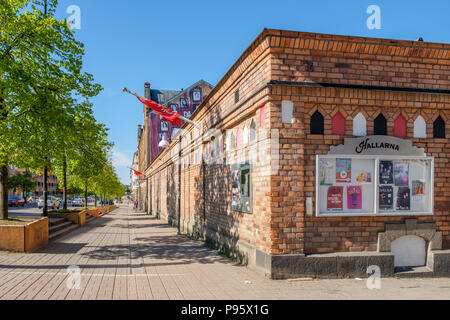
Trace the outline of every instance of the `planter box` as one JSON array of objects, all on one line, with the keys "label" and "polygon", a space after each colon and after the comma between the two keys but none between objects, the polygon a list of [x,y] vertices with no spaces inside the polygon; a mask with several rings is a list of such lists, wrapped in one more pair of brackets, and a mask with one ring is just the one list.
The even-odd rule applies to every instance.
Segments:
[{"label": "planter box", "polygon": [[89,209],[85,212],[89,215],[95,217],[100,217],[100,211],[97,207],[97,209]]},{"label": "planter box", "polygon": [[63,218],[76,224],[83,226],[86,224],[86,211],[80,211],[82,212],[62,213],[49,213],[48,216],[52,218]]},{"label": "planter box", "polygon": [[48,218],[46,217],[21,226],[0,226],[0,250],[5,250],[17,252],[25,252],[30,253],[35,251],[41,247],[48,244],[49,226]]}]

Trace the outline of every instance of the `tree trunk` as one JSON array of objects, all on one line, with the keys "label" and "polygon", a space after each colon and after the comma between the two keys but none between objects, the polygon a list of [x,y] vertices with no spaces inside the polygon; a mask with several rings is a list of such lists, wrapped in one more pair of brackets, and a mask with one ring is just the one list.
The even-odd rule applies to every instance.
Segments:
[{"label": "tree trunk", "polygon": [[9,170],[7,162],[5,164],[0,166],[0,218],[4,220],[8,220],[8,172]]},{"label": "tree trunk", "polygon": [[85,206],[87,209],[88,205],[88,184],[86,180],[85,187]]},{"label": "tree trunk", "polygon": [[94,207],[97,208],[97,194],[94,194],[94,200],[95,202]]},{"label": "tree trunk", "polygon": [[66,210],[67,210],[67,167],[66,158],[64,155],[63,162],[63,209]]}]

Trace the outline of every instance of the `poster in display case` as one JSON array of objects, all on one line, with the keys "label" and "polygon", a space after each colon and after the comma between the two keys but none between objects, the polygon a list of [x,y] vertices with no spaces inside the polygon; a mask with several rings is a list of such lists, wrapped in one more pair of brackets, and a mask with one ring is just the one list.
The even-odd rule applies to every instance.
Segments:
[{"label": "poster in display case", "polygon": [[396,205],[396,210],[410,210],[410,191],[409,187],[399,187],[397,194]]},{"label": "poster in display case", "polygon": [[328,188],[327,197],[327,209],[331,211],[335,210],[339,210],[339,211],[343,210],[343,187],[341,186],[332,186]]},{"label": "poster in display case", "polygon": [[335,168],[336,174],[336,182],[346,183],[350,183],[351,181],[351,171],[352,173],[351,159],[336,159],[336,170]]},{"label": "poster in display case", "polygon": [[379,183],[382,184],[393,184],[393,162],[391,161],[380,161],[379,170],[379,178],[380,176]]},{"label": "poster in display case", "polygon": [[362,191],[361,186],[348,186],[347,189],[347,205],[348,209],[353,210],[357,210],[362,209]]},{"label": "poster in display case", "polygon": [[408,186],[409,184],[409,174],[408,176],[409,170],[409,163],[407,162],[394,162],[394,176],[395,186]]},{"label": "poster in display case", "polygon": [[393,187],[391,186],[379,186],[379,208],[385,210],[392,210],[393,208],[394,199],[393,194]]},{"label": "poster in display case", "polygon": [[334,171],[335,173],[334,165],[334,161],[321,160],[320,162],[320,166],[319,170],[320,174],[320,185],[332,185],[334,182]]}]

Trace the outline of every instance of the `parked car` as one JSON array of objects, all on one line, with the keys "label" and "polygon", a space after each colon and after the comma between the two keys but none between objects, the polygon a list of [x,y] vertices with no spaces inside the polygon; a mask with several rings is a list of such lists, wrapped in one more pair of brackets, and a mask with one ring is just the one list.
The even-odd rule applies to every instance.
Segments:
[{"label": "parked car", "polygon": [[[47,203],[47,207],[53,209],[59,209],[61,203],[59,199],[53,196],[48,196]],[[38,207],[39,209],[43,208],[44,204],[44,198],[45,197],[41,196],[38,201]]]},{"label": "parked car", "polygon": [[22,206],[23,208],[25,204],[25,200],[22,197],[16,196],[9,196],[8,199],[8,206],[13,206],[17,207]]},{"label": "parked car", "polygon": [[84,199],[80,198],[74,198],[72,202],[72,206],[75,207],[83,207],[85,206],[85,202]]}]

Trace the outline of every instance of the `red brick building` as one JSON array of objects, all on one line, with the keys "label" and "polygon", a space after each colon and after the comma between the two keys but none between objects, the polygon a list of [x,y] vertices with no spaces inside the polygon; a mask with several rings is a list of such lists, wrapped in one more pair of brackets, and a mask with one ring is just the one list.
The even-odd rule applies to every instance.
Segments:
[{"label": "red brick building", "polygon": [[[240,260],[274,278],[304,276],[327,277],[364,276],[371,265],[379,266],[382,276],[389,276],[403,267],[423,266],[420,271],[436,276],[450,274],[450,167],[449,121],[450,117],[450,44],[330,35],[265,29],[250,45],[193,114],[191,119],[201,124],[201,130],[188,123],[183,126],[181,149],[178,143],[180,134],[146,169],[148,211],[175,225],[180,221],[181,231],[189,233],[236,254]],[[181,163],[181,183],[178,182],[179,159]]]}]

